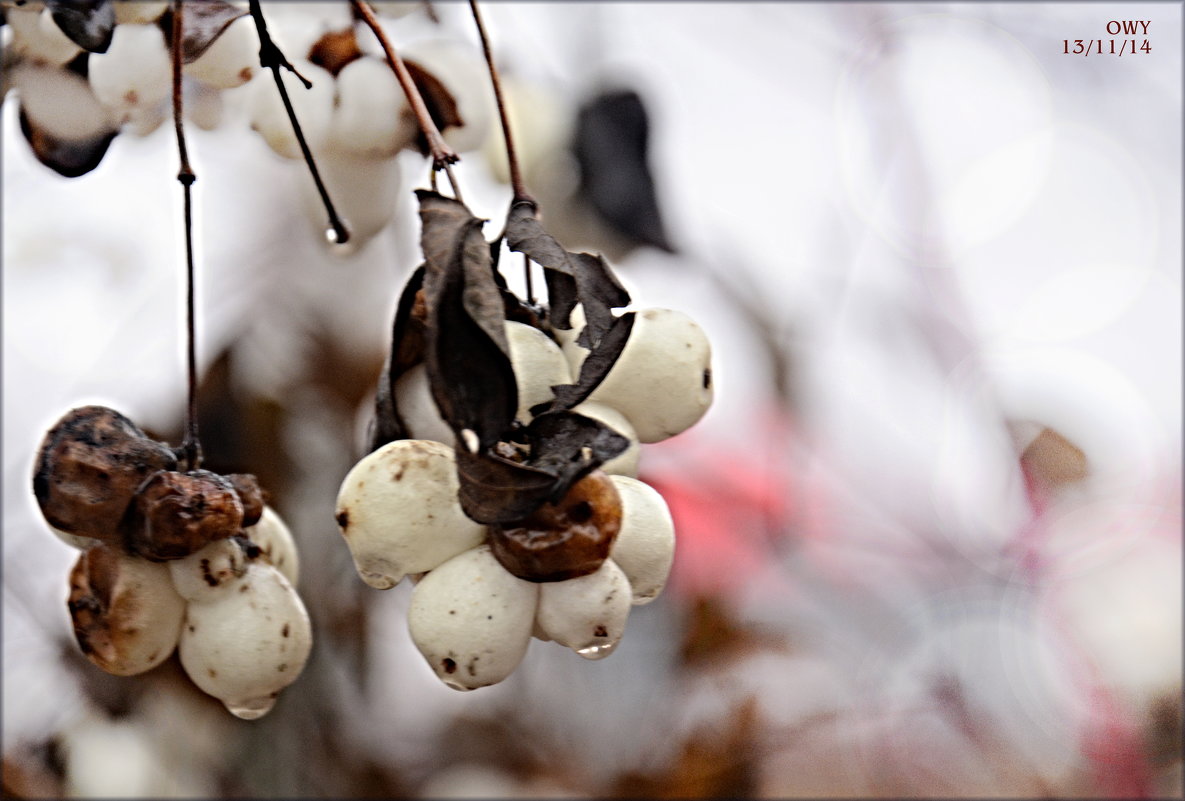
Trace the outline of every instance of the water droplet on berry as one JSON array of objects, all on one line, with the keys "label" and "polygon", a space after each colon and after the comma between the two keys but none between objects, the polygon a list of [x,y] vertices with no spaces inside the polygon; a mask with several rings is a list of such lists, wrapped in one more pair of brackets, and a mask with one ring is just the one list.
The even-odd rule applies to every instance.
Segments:
[{"label": "water droplet on berry", "polygon": [[592,645],[577,650],[576,653],[582,657],[591,660],[598,660],[607,657],[615,648],[617,643],[608,643],[600,645]]},{"label": "water droplet on berry", "polygon": [[264,698],[251,699],[240,704],[225,703],[226,709],[240,719],[249,720],[255,720],[267,714],[274,706],[277,700],[273,697],[262,697]]}]

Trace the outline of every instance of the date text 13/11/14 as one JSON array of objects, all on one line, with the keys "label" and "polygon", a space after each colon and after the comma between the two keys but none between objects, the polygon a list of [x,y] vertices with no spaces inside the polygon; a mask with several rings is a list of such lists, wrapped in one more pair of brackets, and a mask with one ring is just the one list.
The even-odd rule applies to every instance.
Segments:
[{"label": "date text 13/11/14", "polygon": [[1142,53],[1149,54],[1152,50],[1149,40],[1145,39],[1141,42],[1135,39],[1109,39],[1071,40],[1065,39],[1063,43],[1063,53],[1088,56],[1092,54],[1121,56],[1125,53],[1135,55]]}]

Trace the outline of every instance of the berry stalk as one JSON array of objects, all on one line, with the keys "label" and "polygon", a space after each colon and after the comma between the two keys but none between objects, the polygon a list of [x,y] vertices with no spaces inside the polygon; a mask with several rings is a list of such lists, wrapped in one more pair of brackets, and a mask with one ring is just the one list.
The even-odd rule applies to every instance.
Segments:
[{"label": "berry stalk", "polygon": [[433,172],[443,169],[448,177],[455,197],[458,201],[463,202],[459,188],[450,166],[460,160],[459,156],[444,139],[428,111],[421,95],[403,61],[394,49],[369,4],[361,0],[350,0],[352,7],[358,16],[370,29],[382,47],[388,63],[398,79],[416,119],[418,125],[425,137],[433,163]]},{"label": "berry stalk", "polygon": [[325,207],[335,244],[344,244],[349,241],[350,233],[338,215],[321,177],[314,158],[305,138],[280,73],[281,67],[293,73],[307,89],[313,85],[297,71],[270,37],[262,11],[259,0],[249,0],[249,8],[257,30],[260,43],[259,57],[261,66],[271,70],[279,93],[303,156],[314,182],[322,203]]},{"label": "berry stalk", "polygon": [[495,64],[490,43],[476,0],[469,0],[470,9],[479,35],[494,92],[504,138],[513,194],[512,205],[520,201],[534,202],[534,198],[527,192],[522,176],[512,135],[498,71]]},{"label": "berry stalk", "polygon": [[183,195],[187,293],[186,312],[188,390],[185,433],[182,445],[188,470],[199,469],[201,459],[196,408],[197,379],[196,358],[195,285],[194,253],[192,229],[192,185],[197,178],[189,162],[184,131],[181,68],[182,61],[181,50],[183,27],[183,0],[174,0],[172,20],[172,99],[173,115],[179,154],[180,168],[177,177],[183,188]]}]

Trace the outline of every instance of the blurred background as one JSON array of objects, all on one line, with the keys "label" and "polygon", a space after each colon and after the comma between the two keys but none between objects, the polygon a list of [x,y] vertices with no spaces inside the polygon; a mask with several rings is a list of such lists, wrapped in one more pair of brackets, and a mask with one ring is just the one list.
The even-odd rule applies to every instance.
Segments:
[{"label": "blurred background", "polygon": [[[349,217],[384,210],[366,242],[330,247],[304,164],[278,156],[248,125],[253,84],[225,91],[218,124],[187,132],[195,172],[201,432],[209,468],[256,473],[302,550],[299,589],[315,624],[311,663],[265,719],[241,722],[190,684],[174,660],[134,679],[104,675],[77,651],[64,599],[76,552],[49,534],[30,492],[33,459],[44,432],[68,409],[93,402],[114,406],[157,437],[180,442],[185,396],[181,214],[173,127],[118,135],[95,170],[67,179],[37,162],[18,125],[20,89],[6,93],[3,111],[4,793],[20,797],[1181,797],[1182,17],[1177,3],[492,3],[483,6],[527,173],[547,226],[568,248],[605,252],[639,308],[666,306],[690,313],[712,338],[716,404],[694,429],[643,450],[639,477],[661,490],[675,518],[678,546],[671,582],[656,603],[637,608],[613,657],[595,663],[540,641],[503,684],[462,695],[440,684],[409,639],[405,619],[410,586],[379,593],[360,582],[332,517],[338,484],[358,458],[401,284],[419,260],[413,189],[428,184],[427,161],[406,150],[369,183],[326,168]],[[490,239],[500,230],[510,197],[486,84],[471,84],[469,145],[454,173]],[[480,55],[466,4],[377,4],[396,48],[443,36]],[[289,57],[318,32],[349,24],[344,3],[266,3],[264,9]],[[1109,21],[1146,21],[1149,50],[1110,55]],[[1102,40],[1103,53],[1074,54],[1075,40]]]}]

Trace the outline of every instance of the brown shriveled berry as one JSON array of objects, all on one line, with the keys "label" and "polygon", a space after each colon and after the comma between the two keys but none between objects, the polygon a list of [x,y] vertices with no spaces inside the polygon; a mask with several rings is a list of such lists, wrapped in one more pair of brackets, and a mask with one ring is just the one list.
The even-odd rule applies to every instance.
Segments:
[{"label": "brown shriveled berry", "polygon": [[71,410],[50,429],[43,441],[33,478],[33,491],[45,519],[54,527],[68,533],[110,542],[118,542],[120,523],[139,486],[155,471],[176,469],[176,455],[165,445],[150,439],[126,417],[105,406],[87,406]]},{"label": "brown shriveled berry", "polygon": [[129,552],[157,561],[183,558],[216,540],[230,537],[241,532],[244,516],[243,504],[230,481],[220,475],[204,470],[187,472],[161,471],[152,476],[140,490],[129,510],[125,525],[126,546]]},{"label": "brown shriveled berry", "polygon": [[535,582],[561,581],[594,573],[606,558],[621,525],[621,501],[614,484],[603,471],[596,471],[574,485],[559,504],[543,504],[533,515],[517,523],[489,526],[491,552],[507,570],[518,578]]},{"label": "brown shriveled berry", "polygon": [[251,474],[236,474],[224,475],[233,487],[243,506],[243,527],[249,527],[254,525],[261,519],[266,501],[263,491],[260,487],[255,476]]},{"label": "brown shriveled berry", "polygon": [[78,646],[89,660],[107,672],[117,675],[134,675],[148,670],[164,661],[173,651],[178,641],[185,611],[185,600],[175,591],[168,567],[122,553],[117,546],[100,543],[83,552],[71,572],[68,605]]}]

